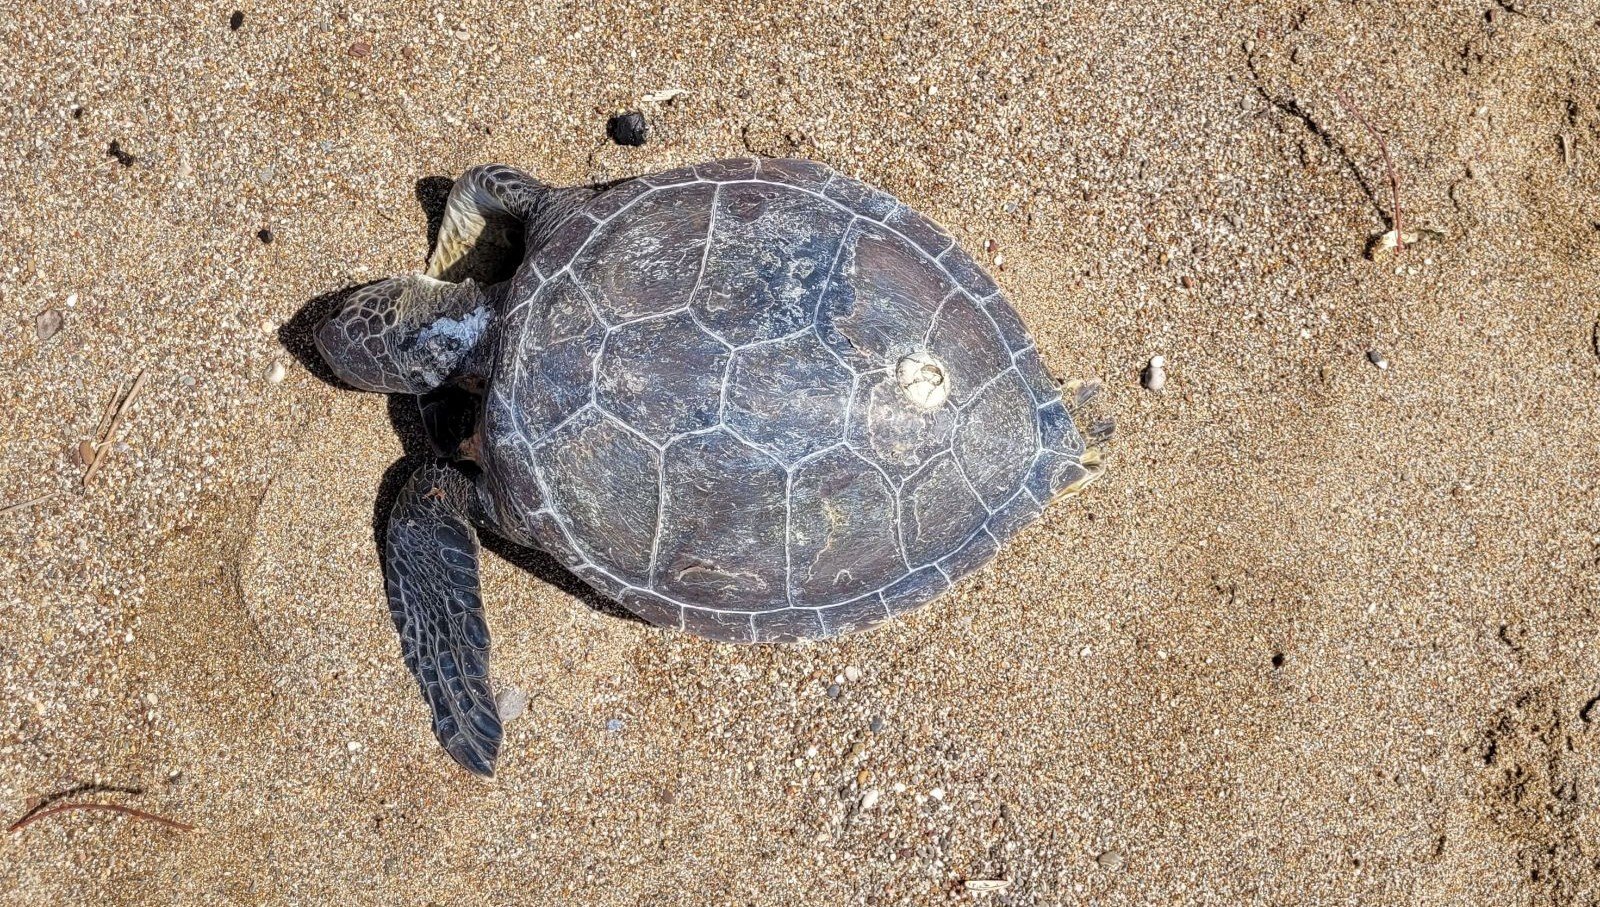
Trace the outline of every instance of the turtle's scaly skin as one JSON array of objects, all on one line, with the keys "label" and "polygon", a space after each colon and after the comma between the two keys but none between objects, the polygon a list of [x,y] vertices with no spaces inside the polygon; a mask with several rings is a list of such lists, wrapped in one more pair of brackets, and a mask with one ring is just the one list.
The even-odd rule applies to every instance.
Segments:
[{"label": "turtle's scaly skin", "polygon": [[549,551],[592,586],[653,623],[724,641],[760,642],[822,637],[864,628],[928,602],[985,562],[1055,496],[1092,478],[1083,437],[1015,311],[986,274],[935,225],[891,197],[814,163],[785,160],[730,160],[665,172],[621,184],[595,197],[553,230],[517,272],[503,307],[482,429],[483,503],[495,528],[519,543]]}]

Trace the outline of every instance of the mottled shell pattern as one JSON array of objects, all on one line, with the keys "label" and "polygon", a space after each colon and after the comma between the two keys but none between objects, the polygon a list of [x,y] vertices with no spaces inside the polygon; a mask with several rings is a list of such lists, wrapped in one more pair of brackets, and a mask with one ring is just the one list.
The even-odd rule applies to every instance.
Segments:
[{"label": "mottled shell pattern", "polygon": [[987,275],[936,226],[890,196],[814,163],[789,160],[728,160],[651,175],[614,186],[572,215],[522,267],[506,304],[484,418],[482,457],[490,515],[512,539],[550,552],[599,591],[655,624],[727,642],[789,641],[859,630],[926,603],[984,563],[1053,497],[1087,478],[1084,439],[1016,313]]}]

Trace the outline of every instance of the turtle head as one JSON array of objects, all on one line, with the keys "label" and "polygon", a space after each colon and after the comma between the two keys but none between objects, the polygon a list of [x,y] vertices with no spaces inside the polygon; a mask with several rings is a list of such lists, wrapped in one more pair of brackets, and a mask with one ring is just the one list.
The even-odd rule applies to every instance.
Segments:
[{"label": "turtle head", "polygon": [[458,284],[416,275],[395,278],[358,289],[315,332],[315,343],[323,358],[340,379],[359,389],[379,392],[422,394],[465,371],[474,350],[485,337],[493,315],[487,297],[471,279]]}]

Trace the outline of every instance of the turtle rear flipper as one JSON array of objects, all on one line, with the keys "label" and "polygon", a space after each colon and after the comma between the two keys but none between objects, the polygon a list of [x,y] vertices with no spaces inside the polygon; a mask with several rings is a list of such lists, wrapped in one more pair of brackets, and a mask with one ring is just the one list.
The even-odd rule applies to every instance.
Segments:
[{"label": "turtle rear flipper", "polygon": [[385,576],[391,615],[400,634],[403,654],[433,712],[433,732],[448,753],[465,768],[481,776],[492,776],[503,731],[488,678],[489,636],[479,595],[478,542],[472,519],[479,512],[473,482],[457,468],[442,464],[431,464],[418,468],[399,495],[390,513],[385,543]]}]

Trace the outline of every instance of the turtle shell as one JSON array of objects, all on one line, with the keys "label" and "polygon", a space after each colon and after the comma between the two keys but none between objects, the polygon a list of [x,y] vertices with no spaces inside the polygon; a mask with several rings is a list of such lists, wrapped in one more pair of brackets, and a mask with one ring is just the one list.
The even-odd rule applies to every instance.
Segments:
[{"label": "turtle shell", "polygon": [[935,224],[879,191],[814,163],[790,160],[728,160],[642,177],[601,193],[528,255],[506,305],[484,421],[482,461],[489,510],[508,536],[551,553],[593,587],[653,623],[728,642],[788,641],[861,629],[928,602],[986,562],[1062,488],[1084,477],[1084,442],[1019,317],[987,275]]}]

